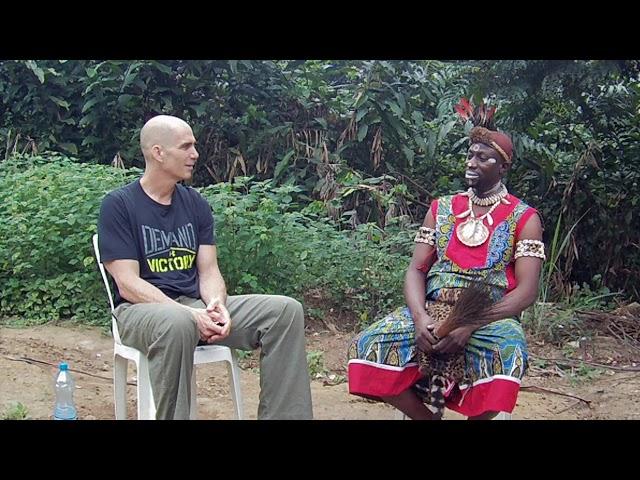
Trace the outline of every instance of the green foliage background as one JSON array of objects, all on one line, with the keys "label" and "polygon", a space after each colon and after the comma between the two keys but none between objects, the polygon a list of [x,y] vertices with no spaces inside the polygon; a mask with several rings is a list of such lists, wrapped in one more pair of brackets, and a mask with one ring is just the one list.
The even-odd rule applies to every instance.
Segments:
[{"label": "green foliage background", "polygon": [[640,86],[637,61],[326,61],[93,61],[21,60],[0,62],[0,313],[44,321],[70,317],[91,321],[104,321],[103,296],[89,248],[100,200],[105,192],[134,178],[143,166],[137,139],[142,122],[159,112],[180,116],[193,125],[201,155],[193,178],[216,212],[221,263],[231,291],[285,293],[300,297],[313,290],[326,304],[349,310],[367,322],[401,300],[402,275],[410,254],[412,233],[433,197],[460,189],[468,125],[457,121],[452,107],[463,95],[498,105],[497,124],[513,136],[517,156],[507,184],[511,191],[540,210],[546,228],[545,241],[567,238],[545,275],[547,298],[565,298],[580,284],[595,291],[622,291],[625,297],[640,299],[640,231],[637,227],[640,166]]}]

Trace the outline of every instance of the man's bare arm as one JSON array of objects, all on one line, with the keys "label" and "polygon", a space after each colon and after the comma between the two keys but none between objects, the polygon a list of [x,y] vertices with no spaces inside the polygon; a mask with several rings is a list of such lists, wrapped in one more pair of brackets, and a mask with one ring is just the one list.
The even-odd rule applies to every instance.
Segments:
[{"label": "man's bare arm", "polygon": [[217,259],[217,249],[215,245],[201,245],[198,250],[196,263],[198,271],[200,294],[201,298],[206,305],[210,305],[212,301],[217,300],[226,306],[227,295],[225,282],[219,269]]},{"label": "man's bare arm", "polygon": [[167,296],[159,289],[150,283],[140,277],[139,263],[135,260],[125,259],[118,259],[105,262],[104,266],[114,279],[117,285],[121,297],[131,303],[178,303]]}]

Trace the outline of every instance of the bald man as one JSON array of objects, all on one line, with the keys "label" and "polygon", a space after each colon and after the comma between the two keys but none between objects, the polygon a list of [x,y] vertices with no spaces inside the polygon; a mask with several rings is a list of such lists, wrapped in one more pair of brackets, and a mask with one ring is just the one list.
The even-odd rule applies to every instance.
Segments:
[{"label": "bald man", "polygon": [[191,178],[198,156],[195,137],[189,125],[177,117],[161,115],[151,118],[140,131],[140,143],[145,162],[145,171],[141,178],[106,195],[102,202],[98,225],[98,238],[102,261],[115,282],[115,314],[122,343],[140,350],[148,359],[157,419],[189,419],[194,350],[198,344],[218,344],[242,350],[261,349],[259,419],[312,419],[312,406],[305,348],[303,311],[300,302],[288,297],[273,295],[253,295],[227,296],[225,282],[218,267],[214,219],[209,204],[196,190],[178,183]]}]

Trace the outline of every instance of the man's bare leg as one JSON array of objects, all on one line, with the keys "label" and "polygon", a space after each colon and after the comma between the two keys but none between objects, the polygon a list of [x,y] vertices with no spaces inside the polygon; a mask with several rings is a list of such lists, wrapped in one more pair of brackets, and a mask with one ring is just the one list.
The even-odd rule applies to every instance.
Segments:
[{"label": "man's bare leg", "polygon": [[410,389],[409,389],[396,396],[382,397],[382,400],[396,408],[413,420],[434,420],[439,418],[430,411],[414,392]]}]

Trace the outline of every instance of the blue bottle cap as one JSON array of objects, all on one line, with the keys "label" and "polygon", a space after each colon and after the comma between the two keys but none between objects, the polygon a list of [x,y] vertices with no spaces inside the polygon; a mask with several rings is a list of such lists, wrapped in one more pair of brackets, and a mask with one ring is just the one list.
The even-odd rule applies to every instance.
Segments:
[{"label": "blue bottle cap", "polygon": [[62,371],[64,371],[68,370],[68,364],[64,362],[61,362],[59,365],[59,369]]}]

